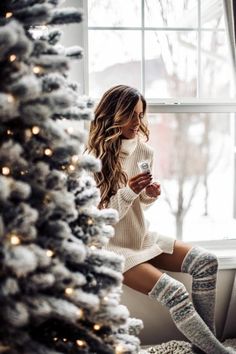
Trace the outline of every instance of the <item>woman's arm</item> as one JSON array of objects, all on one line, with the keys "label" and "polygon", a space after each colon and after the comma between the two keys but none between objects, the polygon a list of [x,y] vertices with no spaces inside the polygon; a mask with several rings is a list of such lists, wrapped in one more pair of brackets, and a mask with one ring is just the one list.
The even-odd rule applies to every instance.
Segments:
[{"label": "woman's arm", "polygon": [[133,202],[139,195],[143,189],[147,187],[150,183],[152,178],[151,175],[145,172],[146,173],[141,173],[129,179],[127,186],[124,187],[118,190],[116,194],[110,198],[110,200],[108,206],[117,210],[119,214],[119,220],[120,220],[124,217],[131,206]]},{"label": "woman's arm", "polygon": [[140,194],[136,194],[127,184],[127,186],[122,188],[118,190],[116,194],[111,197],[108,206],[109,208],[113,208],[117,210],[119,214],[119,220],[120,220],[125,216],[133,202],[139,195]]}]

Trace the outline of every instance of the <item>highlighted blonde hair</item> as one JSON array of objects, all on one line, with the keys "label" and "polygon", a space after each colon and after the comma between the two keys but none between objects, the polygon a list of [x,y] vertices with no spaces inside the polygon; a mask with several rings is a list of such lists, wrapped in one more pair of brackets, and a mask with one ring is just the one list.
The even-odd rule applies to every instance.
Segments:
[{"label": "highlighted blonde hair", "polygon": [[[133,116],[135,107],[140,98],[143,104],[143,112],[145,115],[146,109],[146,102],[143,96],[136,89],[123,85],[118,85],[106,91],[95,109],[95,118],[91,123],[87,149],[91,153],[96,157],[101,159],[102,165],[101,171],[95,174],[95,179],[100,190],[101,194],[101,200],[99,206],[101,208],[107,207],[110,199],[113,195],[117,193],[118,189],[127,184],[128,178],[126,173],[122,171],[121,164],[119,159],[121,147],[122,133],[122,128],[130,122]],[[146,124],[141,120],[139,130],[139,134],[146,136],[146,142],[149,138],[149,131]]]}]

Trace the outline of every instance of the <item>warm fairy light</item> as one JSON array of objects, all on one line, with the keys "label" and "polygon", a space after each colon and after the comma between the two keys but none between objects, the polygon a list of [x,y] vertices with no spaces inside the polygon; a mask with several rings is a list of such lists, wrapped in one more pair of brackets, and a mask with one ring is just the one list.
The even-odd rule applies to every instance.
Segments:
[{"label": "warm fairy light", "polygon": [[118,344],[115,349],[115,354],[123,354],[124,353],[124,349],[122,345],[120,344]]},{"label": "warm fairy light", "polygon": [[75,171],[75,166],[71,164],[71,165],[68,166],[68,170],[71,172]]},{"label": "warm fairy light", "polygon": [[65,291],[66,294],[69,295],[73,294],[74,290],[73,288],[66,288]]},{"label": "warm fairy light", "polygon": [[17,236],[16,235],[12,235],[10,238],[10,241],[12,245],[19,245],[20,243],[20,238]]},{"label": "warm fairy light", "polygon": [[14,62],[16,59],[17,58],[16,55],[12,54],[12,56],[11,54],[9,58],[10,62]]},{"label": "warm fairy light", "polygon": [[87,221],[88,226],[89,225],[92,225],[93,223],[93,221],[90,217]]},{"label": "warm fairy light", "polygon": [[58,341],[58,337],[54,337],[53,339],[55,342]]},{"label": "warm fairy light", "polygon": [[94,330],[100,330],[101,329],[101,325],[97,324],[96,324],[93,326]]},{"label": "warm fairy light", "polygon": [[104,296],[103,300],[106,301],[108,301],[110,299],[106,296]]},{"label": "warm fairy light", "polygon": [[6,176],[10,174],[10,168],[6,166],[5,166],[3,167],[2,168],[2,174]]},{"label": "warm fairy light", "polygon": [[52,257],[54,254],[54,252],[53,251],[48,249],[46,252],[46,254],[48,257]]},{"label": "warm fairy light", "polygon": [[83,316],[83,311],[80,309],[78,309],[76,313],[78,318],[82,318]]},{"label": "warm fairy light", "polygon": [[14,98],[13,95],[9,94],[8,93],[7,100],[9,103],[13,103],[14,102]]},{"label": "warm fairy light", "polygon": [[5,15],[6,18],[8,18],[12,17],[13,13],[11,12],[7,12]]},{"label": "warm fairy light", "polygon": [[61,167],[62,170],[65,170],[66,168],[65,164],[64,166],[63,164]]},{"label": "warm fairy light", "polygon": [[73,155],[71,159],[72,163],[77,163],[79,158],[79,156],[77,155]]},{"label": "warm fairy light", "polygon": [[33,72],[36,74],[38,74],[42,72],[42,68],[40,66],[36,66],[33,68]]},{"label": "warm fairy light", "polygon": [[80,347],[82,347],[86,346],[86,342],[83,340],[76,340],[76,344]]},{"label": "warm fairy light", "polygon": [[32,132],[35,136],[36,135],[40,132],[40,128],[37,126],[33,126],[32,128]]},{"label": "warm fairy light", "polygon": [[27,138],[31,138],[32,136],[32,131],[30,129],[26,129],[25,134]]},{"label": "warm fairy light", "polygon": [[44,150],[44,154],[47,156],[51,156],[53,152],[52,151],[51,149],[47,148]]},{"label": "warm fairy light", "polygon": [[91,245],[90,248],[92,250],[96,250],[98,248],[94,245]]},{"label": "warm fairy light", "polygon": [[72,134],[74,132],[74,128],[73,127],[69,127],[65,130],[70,134]]},{"label": "warm fairy light", "polygon": [[63,340],[62,338],[63,342],[67,342],[67,338],[63,338]]},{"label": "warm fairy light", "polygon": [[7,135],[13,135],[13,133],[9,128],[7,131]]}]

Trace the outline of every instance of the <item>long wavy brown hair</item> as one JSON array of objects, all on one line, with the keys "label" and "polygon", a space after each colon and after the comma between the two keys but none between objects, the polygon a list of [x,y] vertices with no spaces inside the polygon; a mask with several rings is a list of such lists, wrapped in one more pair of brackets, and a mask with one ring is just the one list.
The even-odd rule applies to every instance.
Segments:
[{"label": "long wavy brown hair", "polygon": [[[95,115],[94,119],[91,123],[87,148],[86,150],[101,160],[102,164],[101,172],[95,173],[95,178],[97,185],[100,190],[101,198],[99,208],[107,207],[110,199],[113,195],[117,193],[118,189],[127,184],[128,178],[126,173],[122,169],[119,158],[120,154],[122,137],[122,127],[129,123],[133,116],[135,107],[140,98],[143,104],[143,112],[145,115],[146,109],[146,101],[139,91],[131,87],[124,85],[118,85],[105,92],[95,110]],[[146,137],[146,142],[149,138],[149,131],[145,122],[141,120],[138,133]]]}]

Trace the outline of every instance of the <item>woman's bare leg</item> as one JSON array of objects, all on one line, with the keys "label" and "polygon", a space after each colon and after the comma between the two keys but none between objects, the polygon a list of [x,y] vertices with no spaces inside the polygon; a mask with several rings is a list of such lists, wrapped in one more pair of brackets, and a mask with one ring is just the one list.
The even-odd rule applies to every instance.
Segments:
[{"label": "woman's bare leg", "polygon": [[191,245],[178,240],[175,241],[174,249],[172,254],[163,253],[148,261],[149,263],[158,268],[161,269],[168,271],[181,272],[181,268],[183,261],[185,257],[192,247]]},{"label": "woman's bare leg", "polygon": [[152,259],[151,261],[140,264],[132,268],[124,273],[124,284],[155,299],[168,308],[175,323],[178,328],[194,345],[206,353],[211,354],[220,354],[235,353],[232,349],[226,348],[219,342],[195,310],[190,300],[187,292],[183,284],[160,271],[157,266],[163,269],[171,271],[181,271],[181,266],[184,259],[188,252],[191,250],[192,246],[187,245],[180,241],[176,241],[173,254],[163,254]]}]

